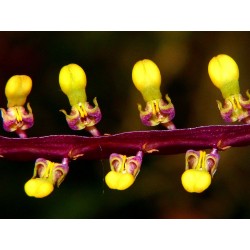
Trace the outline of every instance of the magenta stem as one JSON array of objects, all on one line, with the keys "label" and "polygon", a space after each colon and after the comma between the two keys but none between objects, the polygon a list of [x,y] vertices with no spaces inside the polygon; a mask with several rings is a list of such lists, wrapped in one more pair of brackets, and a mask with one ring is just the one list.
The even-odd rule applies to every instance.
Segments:
[{"label": "magenta stem", "polygon": [[118,134],[89,137],[69,135],[51,135],[42,137],[14,138],[0,137],[0,156],[12,160],[34,160],[40,157],[52,160],[62,160],[63,158],[76,159],[108,159],[110,154],[114,153],[130,155],[136,155],[137,151],[141,151],[145,154],[149,153],[153,155],[165,155],[185,153],[189,149],[195,150],[216,149],[219,151],[224,150],[230,147],[237,147],[250,146],[250,124],[242,125],[218,125],[197,127],[184,129],[164,130],[136,131],[126,132]]}]

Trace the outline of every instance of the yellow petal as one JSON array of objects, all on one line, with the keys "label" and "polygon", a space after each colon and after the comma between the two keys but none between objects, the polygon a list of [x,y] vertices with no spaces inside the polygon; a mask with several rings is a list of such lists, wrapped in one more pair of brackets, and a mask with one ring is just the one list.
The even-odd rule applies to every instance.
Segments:
[{"label": "yellow petal", "polygon": [[200,193],[207,189],[210,186],[211,182],[211,176],[207,171],[203,170],[202,170],[191,169],[187,170],[183,173],[181,178],[182,184],[185,190],[191,193],[195,192],[196,193]]},{"label": "yellow petal", "polygon": [[120,190],[124,190],[131,186],[134,182],[135,179],[133,175],[128,173],[121,173],[113,171],[110,171],[105,177],[105,181],[109,188],[114,189]]},{"label": "yellow petal", "polygon": [[156,99],[160,99],[162,96],[160,90],[161,80],[161,76],[160,71],[157,65],[152,61],[148,59],[144,59],[137,62],[134,66],[132,72],[132,80],[135,86],[142,94],[145,101],[150,101]]},{"label": "yellow petal", "polygon": [[212,82],[216,87],[220,89],[224,98],[231,96],[229,95],[239,94],[240,90],[239,89],[239,70],[238,66],[234,60],[229,56],[224,54],[221,54],[212,58],[210,61],[208,65],[208,73]]},{"label": "yellow petal", "polygon": [[39,178],[35,178],[37,179],[31,179],[25,184],[24,189],[27,195],[30,196],[37,198],[42,198],[47,196],[54,190],[54,186],[47,180]]},{"label": "yellow petal", "polygon": [[67,95],[69,99],[69,101],[71,105],[72,106],[79,103],[84,103],[86,100],[86,94],[85,89],[87,82],[86,75],[84,71],[79,65],[75,64],[72,63],[61,68],[59,75],[59,82],[61,89],[65,95]]},{"label": "yellow petal", "polygon": [[18,106],[22,106],[25,104],[27,97],[31,91],[32,87],[32,81],[30,77],[26,75],[15,75],[11,77],[6,84],[5,90],[5,94],[8,100],[8,107]]}]

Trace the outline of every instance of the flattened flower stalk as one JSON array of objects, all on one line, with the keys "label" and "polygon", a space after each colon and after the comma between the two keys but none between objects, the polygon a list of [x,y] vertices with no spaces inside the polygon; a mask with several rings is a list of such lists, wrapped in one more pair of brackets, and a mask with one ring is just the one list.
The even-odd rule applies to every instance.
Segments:
[{"label": "flattened flower stalk", "polygon": [[138,107],[140,114],[140,118],[143,124],[147,126],[155,126],[161,124],[168,129],[175,129],[175,126],[172,121],[175,115],[175,110],[171,100],[168,95],[164,95],[166,100],[163,100],[162,95],[160,90],[161,80],[161,75],[159,69],[156,64],[152,61],[148,59],[143,60],[139,61],[134,65],[132,72],[132,80],[135,86],[141,93],[146,103],[145,111],[139,103]]},{"label": "flattened flower stalk", "polygon": [[107,185],[110,189],[123,190],[124,190],[130,187],[134,182],[136,178],[139,173],[141,167],[143,155],[142,151],[140,151],[135,155],[137,156],[132,156],[128,157],[125,155],[114,153],[111,154],[109,159],[110,163],[111,170],[105,177],[105,181]]},{"label": "flattened flower stalk", "polygon": [[68,99],[71,106],[71,111],[69,115],[65,110],[59,110],[65,114],[67,123],[72,130],[80,130],[85,129],[90,132],[94,136],[100,136],[100,132],[98,130],[95,126],[101,119],[102,115],[96,99],[95,97],[93,101],[94,107],[90,104],[87,101],[86,91],[85,90],[87,81],[85,72],[79,65],[75,64],[70,64],[63,67],[62,68],[59,74],[59,82],[61,89],[65,95],[67,95]]},{"label": "flattened flower stalk", "polygon": [[32,197],[39,198],[43,198],[49,195],[54,189],[55,184],[58,188],[65,178],[69,170],[68,162],[68,158],[64,158],[61,163],[55,163],[43,158],[38,158],[35,163],[35,166],[33,176],[30,180],[25,183],[24,189],[27,195]]},{"label": "flattened flower stalk", "polygon": [[182,184],[185,190],[191,193],[195,192],[196,193],[200,193],[207,189],[210,186],[212,177],[213,177],[217,169],[219,159],[219,155],[217,151],[217,149],[213,149],[210,154],[208,154],[204,151],[199,151],[189,150],[186,152],[185,161],[186,165],[185,166],[185,172],[183,173],[181,178]]},{"label": "flattened flower stalk", "polygon": [[30,105],[27,102],[27,108],[28,112],[25,110],[24,105],[29,94],[30,94],[32,87],[32,81],[30,77],[25,75],[15,75],[10,78],[7,83],[5,89],[5,94],[8,101],[7,106],[7,110],[1,107],[1,113],[3,121],[3,127],[5,131],[10,132],[16,132],[20,138],[27,138],[26,130],[33,126],[34,122],[34,119]]},{"label": "flattened flower stalk", "polygon": [[235,121],[246,123],[250,123],[250,94],[248,90],[246,93],[247,98],[243,97],[240,93],[239,80],[239,70],[238,66],[234,60],[230,56],[223,54],[217,56],[212,58],[209,63],[208,68],[208,72],[211,80],[214,85],[219,88],[221,92],[224,99],[224,104],[217,100],[218,107],[220,111],[222,118],[227,122],[237,122]]}]

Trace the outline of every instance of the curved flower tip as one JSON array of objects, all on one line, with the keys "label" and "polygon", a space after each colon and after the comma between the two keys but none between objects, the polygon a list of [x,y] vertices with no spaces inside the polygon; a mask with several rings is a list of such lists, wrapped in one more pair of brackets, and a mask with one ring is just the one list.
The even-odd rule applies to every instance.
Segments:
[{"label": "curved flower tip", "polygon": [[181,178],[182,184],[185,190],[191,193],[195,192],[196,193],[200,193],[207,189],[210,186],[211,182],[211,176],[207,171],[203,170],[202,170],[191,169],[187,170],[183,173]]},{"label": "curved flower tip", "polygon": [[219,156],[217,152],[217,149],[213,149],[210,154],[208,154],[204,151],[200,151],[188,150],[186,153],[185,161],[186,161],[185,171],[182,175],[181,180],[183,186],[185,190],[192,193],[193,192],[200,193],[207,189],[210,186],[212,177],[213,177],[217,169],[218,164],[219,160]]},{"label": "curved flower tip", "polygon": [[35,163],[34,174],[33,172],[33,177],[27,182],[26,183],[24,188],[26,193],[28,196],[32,196],[38,198],[42,198],[48,196],[54,189],[55,184],[58,188],[65,178],[69,170],[68,162],[68,158],[63,158],[62,163],[58,163],[52,162],[43,158],[38,158]]},{"label": "curved flower tip", "polygon": [[208,73],[212,82],[216,87],[220,89],[222,95],[225,100],[223,105],[220,101],[217,101],[218,107],[220,111],[222,118],[227,122],[243,121],[244,122],[249,123],[250,109],[250,99],[249,92],[247,92],[247,99],[243,97],[240,93],[239,80],[239,70],[238,66],[234,60],[230,56],[222,54],[211,59],[208,65]]},{"label": "curved flower tip", "polygon": [[124,190],[130,187],[134,182],[140,170],[142,161],[143,155],[142,151],[140,151],[135,155],[137,156],[132,156],[128,157],[125,155],[118,154],[114,153],[110,155],[110,160],[109,158],[111,170],[105,177],[105,181],[109,188],[114,189],[120,190]]},{"label": "curved flower tip", "polygon": [[28,196],[38,198],[43,198],[47,196],[54,190],[54,186],[48,180],[39,178],[35,178],[37,179],[31,179],[27,182],[26,183],[24,187],[25,192]]}]

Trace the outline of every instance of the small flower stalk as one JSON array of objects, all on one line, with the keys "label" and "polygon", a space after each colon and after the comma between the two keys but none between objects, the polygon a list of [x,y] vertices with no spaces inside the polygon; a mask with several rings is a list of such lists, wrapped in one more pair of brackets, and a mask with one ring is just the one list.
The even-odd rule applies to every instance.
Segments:
[{"label": "small flower stalk", "polygon": [[135,155],[137,156],[132,156],[128,157],[125,155],[117,154],[115,153],[111,154],[109,159],[110,163],[111,170],[105,177],[105,181],[107,185],[110,189],[123,190],[124,190],[130,187],[134,182],[136,178],[140,171],[141,166],[143,157],[143,155],[142,151],[140,151]]},{"label": "small flower stalk", "polygon": [[55,163],[43,158],[38,158],[35,163],[35,166],[33,176],[29,181],[27,181],[24,187],[25,192],[28,196],[38,198],[43,198],[51,194],[54,189],[55,184],[58,188],[65,178],[69,170],[68,162],[68,158],[64,158],[61,163]]},{"label": "small flower stalk", "polygon": [[246,93],[247,98],[243,97],[240,93],[239,80],[239,70],[238,66],[234,60],[230,56],[223,54],[213,57],[210,61],[208,65],[208,73],[212,82],[216,87],[220,89],[222,95],[225,100],[223,105],[220,101],[217,101],[218,107],[220,111],[221,115],[225,122],[237,122],[235,121],[246,123],[250,123],[250,94],[248,90]]},{"label": "small flower stalk", "polygon": [[200,193],[207,189],[210,186],[212,177],[213,177],[217,169],[219,159],[219,155],[217,151],[217,149],[213,149],[211,153],[209,154],[208,154],[204,151],[199,151],[189,150],[186,152],[185,161],[186,165],[185,166],[185,172],[183,173],[181,178],[182,184],[184,188],[187,192],[194,193]]},{"label": "small flower stalk", "polygon": [[3,127],[5,131],[10,132],[16,132],[20,138],[27,138],[26,130],[33,126],[34,122],[34,119],[30,105],[27,102],[27,108],[28,112],[25,110],[24,105],[29,94],[30,94],[32,87],[32,81],[30,77],[26,75],[13,75],[8,81],[5,88],[5,94],[8,101],[7,106],[7,110],[1,107],[1,113],[3,121]]},{"label": "small flower stalk", "polygon": [[62,68],[59,74],[59,82],[61,89],[65,95],[67,95],[70,104],[72,108],[69,115],[65,110],[59,110],[65,114],[67,123],[72,130],[80,130],[85,129],[90,132],[94,136],[100,136],[100,133],[95,126],[101,119],[102,115],[96,99],[94,97],[93,104],[94,102],[94,107],[90,104],[87,101],[86,91],[85,90],[87,82],[86,75],[83,69],[79,65],[75,64],[70,64],[63,67]]},{"label": "small flower stalk", "polygon": [[166,100],[163,100],[162,95],[160,90],[161,80],[161,76],[160,71],[156,64],[152,61],[148,59],[143,60],[139,61],[134,65],[132,72],[132,80],[135,86],[141,93],[146,103],[145,111],[139,103],[138,107],[140,114],[140,118],[143,124],[147,126],[155,126],[161,124],[168,129],[175,129],[175,126],[172,121],[175,115],[175,110],[171,100],[168,95],[164,95]]}]

